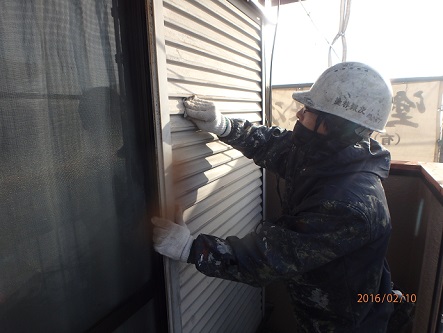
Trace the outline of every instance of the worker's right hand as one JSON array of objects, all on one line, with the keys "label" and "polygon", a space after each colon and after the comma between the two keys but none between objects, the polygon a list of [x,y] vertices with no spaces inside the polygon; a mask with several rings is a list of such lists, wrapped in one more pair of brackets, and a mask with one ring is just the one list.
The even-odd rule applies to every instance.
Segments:
[{"label": "worker's right hand", "polygon": [[221,137],[227,136],[231,130],[231,123],[229,119],[223,115],[218,111],[213,103],[209,101],[201,99],[194,95],[188,98],[184,99],[183,103],[185,107],[185,117],[189,119],[196,124],[199,129],[204,131],[211,132]]}]

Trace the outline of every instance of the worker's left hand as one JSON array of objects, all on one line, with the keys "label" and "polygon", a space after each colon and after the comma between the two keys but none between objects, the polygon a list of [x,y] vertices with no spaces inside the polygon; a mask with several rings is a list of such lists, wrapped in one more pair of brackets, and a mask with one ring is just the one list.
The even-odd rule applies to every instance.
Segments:
[{"label": "worker's left hand", "polygon": [[153,237],[154,249],[159,253],[172,259],[187,262],[190,252],[191,247],[193,242],[193,238],[190,234],[190,232],[183,219],[181,210],[177,209],[176,212],[176,223],[167,219],[157,217],[153,217],[151,220],[154,226],[153,233]]}]

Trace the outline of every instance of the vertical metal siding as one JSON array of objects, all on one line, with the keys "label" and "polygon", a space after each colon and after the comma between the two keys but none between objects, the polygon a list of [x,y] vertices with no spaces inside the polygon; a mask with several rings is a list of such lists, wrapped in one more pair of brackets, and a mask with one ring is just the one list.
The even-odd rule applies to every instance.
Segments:
[{"label": "vertical metal siding", "polygon": [[[262,218],[262,172],[254,163],[210,133],[199,132],[192,123],[183,118],[182,98],[195,94],[215,102],[219,110],[228,116],[245,118],[255,122],[262,122],[262,54],[261,27],[229,2],[220,0],[204,1],[164,0],[162,9],[164,21],[164,42],[166,63],[168,104],[174,175],[174,201],[184,207],[184,219],[194,236],[203,233],[224,237],[231,235],[243,236],[252,231]],[[181,319],[181,327],[176,331],[189,332],[255,332],[262,318],[261,289],[229,281],[207,277],[198,272],[193,265],[178,264],[179,299]]]}]

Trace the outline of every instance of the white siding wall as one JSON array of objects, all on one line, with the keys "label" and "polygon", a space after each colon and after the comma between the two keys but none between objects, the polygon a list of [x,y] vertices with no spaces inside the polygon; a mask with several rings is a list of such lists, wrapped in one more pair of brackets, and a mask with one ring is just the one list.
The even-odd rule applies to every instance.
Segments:
[{"label": "white siding wall", "polygon": [[[159,77],[159,90],[166,90],[167,95],[160,104],[160,112],[164,114],[160,125],[162,140],[170,141],[163,152],[165,159],[164,168],[171,164],[173,180],[163,186],[174,186],[166,190],[171,196],[166,199],[182,205],[184,209],[184,219],[194,236],[203,233],[224,237],[231,235],[243,236],[252,231],[262,218],[262,171],[251,162],[231,147],[221,142],[213,134],[198,132],[193,124],[183,118],[182,98],[193,94],[214,101],[219,110],[228,116],[246,118],[255,122],[262,122],[262,54],[261,25],[250,18],[226,0],[200,1],[166,0],[155,2],[154,15],[163,17],[162,25],[157,23],[156,28],[158,66],[163,66],[167,77],[164,81]],[[191,265],[168,262],[172,267],[168,272],[168,284],[175,284],[170,291],[174,331],[193,332],[255,332],[262,315],[262,290],[242,284],[204,276]]]}]

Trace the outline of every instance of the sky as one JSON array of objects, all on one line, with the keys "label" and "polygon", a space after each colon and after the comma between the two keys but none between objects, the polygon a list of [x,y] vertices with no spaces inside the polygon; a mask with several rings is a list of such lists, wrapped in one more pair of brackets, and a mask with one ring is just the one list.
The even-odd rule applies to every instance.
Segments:
[{"label": "sky", "polygon": [[[350,15],[345,34],[347,43],[347,55],[345,60],[363,62],[373,67],[390,79],[443,76],[443,22],[441,18],[443,14],[443,0],[352,0],[350,7]],[[312,83],[328,66],[329,45],[339,31],[340,19],[340,0],[306,0],[302,2],[304,8],[298,3],[282,5],[279,12],[277,34],[275,42],[272,69],[272,85],[278,85],[304,83]],[[342,47],[341,38],[335,42],[331,65],[342,61]],[[271,18],[276,19],[276,9],[269,14]],[[270,26],[271,35],[275,26]]]}]

